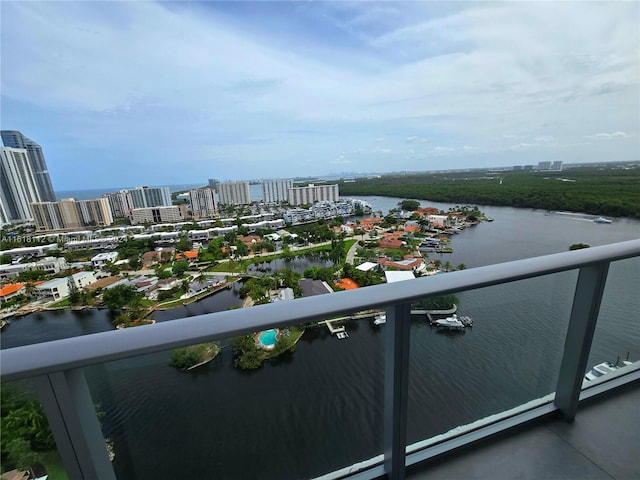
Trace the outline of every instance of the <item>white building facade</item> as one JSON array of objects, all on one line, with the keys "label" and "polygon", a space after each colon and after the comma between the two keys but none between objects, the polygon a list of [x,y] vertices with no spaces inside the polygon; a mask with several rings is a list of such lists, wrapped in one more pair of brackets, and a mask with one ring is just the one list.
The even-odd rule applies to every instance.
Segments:
[{"label": "white building facade", "polygon": [[293,188],[293,180],[274,180],[272,181],[268,181],[262,182],[263,199],[265,203],[270,204],[275,203],[288,202],[288,192],[290,188]]},{"label": "white building facade", "polygon": [[210,188],[199,188],[190,190],[189,193],[192,214],[195,219],[209,218],[213,216],[218,212],[217,203],[215,197],[215,192]]},{"label": "white building facade", "polygon": [[288,200],[291,205],[299,205],[312,204],[321,201],[336,202],[339,197],[339,190],[337,184],[331,185],[317,185],[311,184],[306,187],[293,187],[288,190]]},{"label": "white building facade", "polygon": [[111,193],[103,194],[102,197],[107,199],[113,218],[129,218],[131,214],[131,210],[134,208],[132,196],[127,190],[120,190],[122,191]]},{"label": "white building facade", "polygon": [[164,206],[171,206],[172,204],[171,195],[168,187],[151,187],[143,186],[128,190],[132,198],[133,208],[144,208]]},{"label": "white building facade", "polygon": [[249,182],[225,182],[223,183],[219,183],[218,188],[218,192],[220,203],[226,205],[247,205],[251,203]]},{"label": "white building facade", "polygon": [[33,217],[29,207],[29,203],[42,201],[36,183],[26,149],[20,148],[0,147],[0,215],[3,225],[12,221],[32,221]]}]

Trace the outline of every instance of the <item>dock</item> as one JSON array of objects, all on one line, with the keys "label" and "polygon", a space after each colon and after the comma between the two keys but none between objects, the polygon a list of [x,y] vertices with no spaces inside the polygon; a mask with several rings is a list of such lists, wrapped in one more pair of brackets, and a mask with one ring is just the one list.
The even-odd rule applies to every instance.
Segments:
[{"label": "dock", "polygon": [[325,324],[332,335],[336,335],[340,339],[348,338],[348,333],[343,325],[338,326],[334,326],[333,323],[343,320],[341,319],[335,319],[333,320],[327,320],[320,322]]}]

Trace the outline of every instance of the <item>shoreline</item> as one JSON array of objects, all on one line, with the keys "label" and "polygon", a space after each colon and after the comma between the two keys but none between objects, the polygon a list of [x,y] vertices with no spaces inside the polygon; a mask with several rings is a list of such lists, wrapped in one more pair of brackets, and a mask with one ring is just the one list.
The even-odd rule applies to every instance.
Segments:
[{"label": "shoreline", "polygon": [[[1,317],[5,320],[20,319],[18,318],[34,313],[46,311],[56,311],[68,309],[72,311],[97,310],[109,308],[104,306],[90,305],[60,306],[56,307],[50,306],[27,306],[20,307],[20,308]],[[222,290],[241,280],[242,276],[238,276],[234,280],[216,288],[198,295],[193,296],[181,303],[171,306],[162,307],[162,303],[150,306],[144,316],[144,318],[156,310],[169,310],[183,306],[201,300]],[[178,302],[180,300],[174,300],[169,302],[163,302],[166,304]],[[7,320],[7,325],[11,322]]]}]

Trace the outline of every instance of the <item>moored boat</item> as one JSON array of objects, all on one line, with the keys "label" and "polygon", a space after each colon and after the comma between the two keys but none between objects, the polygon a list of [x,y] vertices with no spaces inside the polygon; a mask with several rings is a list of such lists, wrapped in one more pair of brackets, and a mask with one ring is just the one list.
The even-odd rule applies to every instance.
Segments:
[{"label": "moored boat", "polygon": [[373,324],[374,323],[376,325],[380,325],[386,323],[386,313],[383,313],[375,315]]},{"label": "moored boat", "polygon": [[615,363],[607,361],[596,365],[590,370],[585,374],[584,379],[587,381],[592,381],[603,376],[608,374],[614,372],[619,369],[633,364],[628,360],[629,356],[627,354],[627,359],[623,361],[621,366],[619,360]]}]

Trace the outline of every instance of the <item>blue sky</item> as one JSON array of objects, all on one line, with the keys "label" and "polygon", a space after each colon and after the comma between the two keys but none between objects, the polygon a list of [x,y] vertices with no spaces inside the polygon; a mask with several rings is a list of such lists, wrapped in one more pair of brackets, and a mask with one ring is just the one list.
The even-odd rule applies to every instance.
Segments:
[{"label": "blue sky", "polygon": [[206,182],[209,176],[223,180],[295,177],[347,172],[417,171],[530,164],[543,160],[573,162],[628,161],[640,158],[640,4],[636,2],[474,2],[72,2],[1,2],[1,128],[21,131],[43,146],[55,190]]}]

